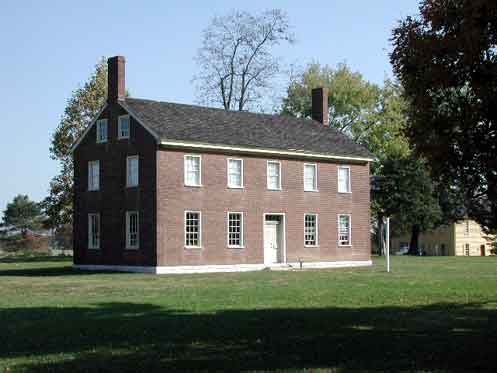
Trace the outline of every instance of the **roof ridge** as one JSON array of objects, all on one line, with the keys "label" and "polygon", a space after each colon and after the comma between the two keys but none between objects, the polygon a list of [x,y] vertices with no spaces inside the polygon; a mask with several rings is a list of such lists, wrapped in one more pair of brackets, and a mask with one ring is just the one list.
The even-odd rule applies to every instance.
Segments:
[{"label": "roof ridge", "polygon": [[[326,126],[315,120],[311,118],[299,117],[290,115],[282,114],[273,114],[256,112],[250,111],[228,110],[222,108],[190,104],[174,102],[148,99],[133,97],[126,97],[124,101],[131,99],[132,100],[143,101],[161,104],[166,104],[182,106],[199,109],[203,109],[217,111],[226,113],[241,114],[248,114],[252,115],[268,117],[289,118],[308,122],[317,126],[326,128]],[[331,129],[338,132],[334,127],[328,127]]]}]

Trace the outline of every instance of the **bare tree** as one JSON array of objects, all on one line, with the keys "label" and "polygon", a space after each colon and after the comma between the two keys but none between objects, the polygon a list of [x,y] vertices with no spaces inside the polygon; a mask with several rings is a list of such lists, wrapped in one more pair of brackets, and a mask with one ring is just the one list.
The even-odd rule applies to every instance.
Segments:
[{"label": "bare tree", "polygon": [[283,10],[273,9],[255,15],[242,11],[234,11],[225,16],[216,16],[204,31],[202,46],[198,51],[196,61],[200,68],[199,74],[194,77],[197,88],[197,101],[207,104],[219,105],[228,110],[243,110],[262,99],[264,90],[270,88],[272,80],[279,71],[279,62],[272,52],[273,47],[285,42],[293,43],[294,39],[291,33],[287,14]]}]

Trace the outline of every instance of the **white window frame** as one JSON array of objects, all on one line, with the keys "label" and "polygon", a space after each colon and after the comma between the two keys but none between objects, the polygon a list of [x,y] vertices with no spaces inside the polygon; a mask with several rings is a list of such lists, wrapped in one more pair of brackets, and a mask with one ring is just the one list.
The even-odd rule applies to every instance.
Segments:
[{"label": "white window frame", "polygon": [[[100,119],[96,121],[96,142],[99,143],[104,143],[108,141],[108,120],[106,119]],[[105,139],[100,137],[101,127],[105,123],[106,131],[105,130],[106,135]]]},{"label": "white window frame", "polygon": [[[131,125],[130,120],[130,115],[120,115],[118,118],[118,139],[128,139],[130,136],[130,129]],[[128,131],[127,136],[123,136],[122,133],[122,124],[121,120],[124,120],[122,119],[127,119],[128,121]]]},{"label": "white window frame", "polygon": [[[88,216],[88,237],[87,241],[88,249],[98,250],[100,249],[101,237],[101,225],[100,214],[98,213],[89,213]],[[97,237],[97,241],[96,245],[94,245],[93,238],[94,233],[92,229],[92,218],[96,216],[97,222],[97,226],[98,232]]]},{"label": "white window frame", "polygon": [[[269,160],[267,162],[266,172],[267,180],[267,190],[274,190],[279,191],[277,190],[282,190],[282,172],[281,161]],[[277,188],[273,188],[270,186],[270,182],[269,167],[270,164],[278,164],[278,165],[279,172],[278,170],[279,179],[278,177],[279,184]]]},{"label": "white window frame", "polygon": [[[201,187],[202,185],[202,159],[201,155],[195,154],[185,154],[184,157],[183,167],[184,169],[184,185],[190,187]],[[198,177],[199,183],[197,184],[190,184],[188,183],[187,172],[187,159],[190,158],[198,158],[199,160],[199,179]]]},{"label": "white window frame", "polygon": [[[127,156],[126,159],[126,187],[130,188],[131,187],[137,187],[139,184],[139,173],[140,167],[139,156],[137,155],[133,155],[131,156]],[[135,158],[137,162],[136,173],[136,183],[131,183],[130,166],[130,161],[134,160]]]},{"label": "white window frame", "polygon": [[[244,248],[244,214],[243,212],[229,211],[227,213],[227,244],[228,248]],[[239,214],[240,216],[240,245],[230,245],[230,214]]]},{"label": "white window frame", "polygon": [[[202,215],[201,211],[188,210],[184,210],[184,247],[187,249],[201,249],[202,247]],[[198,244],[199,245],[188,245],[186,244],[187,238],[187,233],[186,229],[187,221],[187,214],[190,213],[194,213],[198,214],[199,223]]]},{"label": "white window frame", "polygon": [[[239,158],[227,158],[227,184],[228,188],[239,189],[245,188],[244,187],[244,164],[243,159]],[[240,185],[234,185],[230,183],[230,161],[239,161],[241,165],[240,172],[241,170],[240,179]]]},{"label": "white window frame", "polygon": [[[351,214],[338,214],[337,217],[337,238],[338,246],[341,247],[351,247],[352,245],[352,221]],[[349,221],[348,237],[349,239],[347,244],[342,244],[340,240],[340,219],[343,215],[344,216],[348,217]]]},{"label": "white window frame", "polygon": [[[318,247],[319,245],[319,219],[318,214],[314,213],[305,213],[304,216],[304,247]],[[314,216],[315,218],[315,244],[311,245],[306,244],[306,216]]]},{"label": "white window frame", "polygon": [[465,236],[469,236],[470,234],[470,223],[469,219],[466,219],[465,221],[464,234]]},{"label": "white window frame", "polygon": [[[126,225],[125,223],[126,229],[126,249],[131,249],[135,250],[139,249],[140,235],[140,226],[139,211],[126,211]],[[131,245],[130,240],[131,242],[130,225],[130,219],[131,215],[136,215],[136,226],[137,230],[136,235],[136,243],[135,245]]]},{"label": "white window frame", "polygon": [[[88,176],[87,174],[88,180],[88,191],[98,191],[100,188],[100,164],[99,160],[88,161]],[[92,166],[96,165],[97,169],[97,175],[96,184],[93,177]]]},{"label": "white window frame", "polygon": [[[337,169],[337,187],[338,193],[341,193],[348,194],[352,193],[351,184],[351,167],[349,166],[338,166]],[[348,183],[347,187],[348,189],[349,190],[345,191],[340,190],[340,170],[342,169],[347,169],[348,171]]]},{"label": "white window frame", "polygon": [[[318,190],[318,165],[315,163],[304,163],[303,170],[303,177],[304,187],[304,191],[315,192],[319,191]],[[307,189],[306,186],[305,168],[309,166],[314,167],[314,184],[313,189]]]}]

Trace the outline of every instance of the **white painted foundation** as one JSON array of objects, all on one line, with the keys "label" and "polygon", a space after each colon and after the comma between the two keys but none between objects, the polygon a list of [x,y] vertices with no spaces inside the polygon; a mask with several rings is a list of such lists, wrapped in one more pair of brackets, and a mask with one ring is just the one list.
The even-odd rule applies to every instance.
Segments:
[{"label": "white painted foundation", "polygon": [[[286,263],[276,264],[269,267],[263,264],[248,264],[226,265],[209,265],[187,266],[136,266],[114,265],[75,265],[72,267],[79,270],[98,271],[136,272],[140,273],[166,274],[210,273],[233,272],[239,272],[256,271],[265,269],[278,270],[293,270],[300,269],[300,263],[296,262],[294,263]],[[368,261],[346,261],[324,262],[302,262],[302,269],[347,268],[352,267],[372,266],[372,260]]]}]

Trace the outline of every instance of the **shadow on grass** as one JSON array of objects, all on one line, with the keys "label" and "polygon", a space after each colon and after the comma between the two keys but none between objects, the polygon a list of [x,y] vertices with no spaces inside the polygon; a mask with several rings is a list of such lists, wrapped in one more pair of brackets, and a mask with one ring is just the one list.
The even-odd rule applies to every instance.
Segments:
[{"label": "shadow on grass", "polygon": [[[269,370],[315,368],[334,368],[350,370],[461,370],[468,371],[496,369],[497,331],[496,309],[483,309],[481,304],[436,304],[411,308],[391,307],[359,308],[226,310],[210,314],[196,314],[183,311],[166,309],[147,304],[107,303],[93,307],[69,308],[13,308],[0,311],[3,345],[0,351],[0,360],[7,358],[20,358],[22,371],[86,372],[90,371],[123,372],[186,370],[223,370],[228,371],[265,369]],[[60,353],[68,355],[57,355],[50,360],[43,355]],[[32,362],[23,360],[28,355]]]}]

